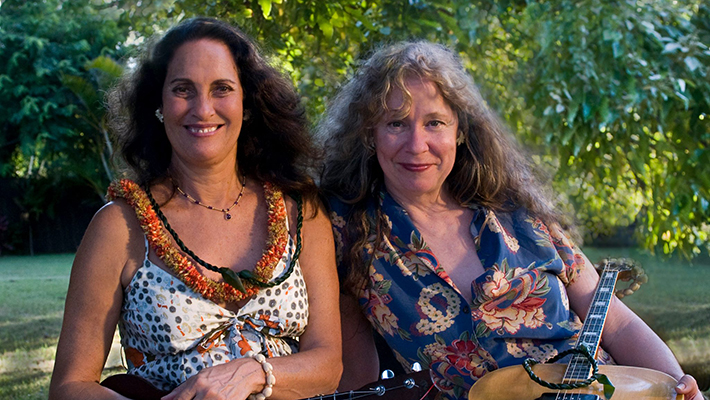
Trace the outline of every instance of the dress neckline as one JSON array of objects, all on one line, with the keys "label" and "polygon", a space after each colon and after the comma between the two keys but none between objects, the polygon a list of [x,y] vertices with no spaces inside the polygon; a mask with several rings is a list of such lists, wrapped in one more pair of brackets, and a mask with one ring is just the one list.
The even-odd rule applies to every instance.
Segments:
[{"label": "dress neckline", "polygon": [[[186,290],[182,293],[187,293],[188,296],[194,300],[205,302],[233,316],[238,317],[244,314],[243,310],[249,309],[247,306],[260,297],[258,292],[251,296],[235,311],[225,307],[210,299],[203,296],[177,277],[153,262],[149,259],[150,249],[147,238],[143,237],[146,248],[143,261],[140,266],[135,272],[124,290],[124,295],[130,291],[134,284],[154,268],[156,270],[166,278],[170,278],[170,282],[166,281],[165,285],[176,287],[179,285],[184,285]],[[271,280],[275,279],[285,272],[286,268],[286,262],[290,262],[295,245],[289,234],[288,242],[280,262],[274,270]],[[297,260],[295,268],[301,268]],[[139,278],[139,271],[144,275]]]}]

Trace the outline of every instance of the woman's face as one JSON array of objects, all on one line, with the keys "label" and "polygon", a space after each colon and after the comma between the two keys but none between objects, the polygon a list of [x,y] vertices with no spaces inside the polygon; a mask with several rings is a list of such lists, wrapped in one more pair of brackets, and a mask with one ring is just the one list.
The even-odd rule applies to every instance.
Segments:
[{"label": "woman's face", "polygon": [[[456,155],[458,123],[456,115],[446,102],[433,82],[417,77],[405,79],[405,85],[411,95],[411,109],[408,115],[398,119],[395,112],[387,112],[375,127],[375,142],[377,158],[384,174],[385,184],[389,192],[397,197],[403,197],[412,200],[425,196],[439,197],[444,181],[453,168]],[[405,100],[401,89],[394,88],[387,97],[388,109],[399,109]]]},{"label": "woman's face", "polygon": [[236,159],[237,141],[242,126],[243,110],[243,94],[236,66],[231,53],[223,42],[207,39],[201,39],[185,43],[178,48],[169,64],[162,94],[162,109],[166,133],[173,150],[172,164],[180,163],[190,165],[214,165],[224,161],[233,163]]}]

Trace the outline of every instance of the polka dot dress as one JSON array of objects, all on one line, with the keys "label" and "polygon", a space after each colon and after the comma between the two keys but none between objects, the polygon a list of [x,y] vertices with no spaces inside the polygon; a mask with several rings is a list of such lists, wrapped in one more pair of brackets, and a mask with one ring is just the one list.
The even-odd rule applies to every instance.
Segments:
[{"label": "polka dot dress", "polygon": [[[225,363],[233,359],[240,358],[250,349],[270,357],[289,355],[298,351],[298,339],[305,329],[308,319],[308,297],[300,266],[297,262],[291,275],[280,285],[270,288],[262,289],[235,313],[219,306],[196,293],[177,278],[150,262],[147,251],[145,260],[126,289],[119,322],[121,341],[126,356],[128,372],[143,377],[161,390],[170,390],[205,368]],[[274,271],[274,278],[278,278],[286,269],[295,249],[294,242],[290,239],[284,255]]]}]

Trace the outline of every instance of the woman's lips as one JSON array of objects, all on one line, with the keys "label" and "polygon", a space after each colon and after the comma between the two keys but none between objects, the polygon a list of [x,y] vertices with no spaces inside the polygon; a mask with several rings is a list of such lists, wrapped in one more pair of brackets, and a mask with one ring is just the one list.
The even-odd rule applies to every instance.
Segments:
[{"label": "woman's lips", "polygon": [[431,164],[418,164],[404,163],[400,163],[400,164],[405,170],[413,172],[420,172],[425,171],[431,167]]},{"label": "woman's lips", "polygon": [[187,125],[186,128],[191,135],[199,137],[210,136],[214,134],[222,125]]}]

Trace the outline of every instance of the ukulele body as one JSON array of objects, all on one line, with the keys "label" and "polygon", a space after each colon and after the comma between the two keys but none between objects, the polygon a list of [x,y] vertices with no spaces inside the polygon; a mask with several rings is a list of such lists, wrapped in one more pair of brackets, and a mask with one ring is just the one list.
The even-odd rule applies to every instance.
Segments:
[{"label": "ukulele body", "polygon": [[[511,366],[487,373],[473,385],[468,396],[468,400],[536,400],[546,393],[589,394],[596,395],[601,400],[605,400],[602,385],[596,382],[585,388],[563,391],[557,391],[540,385],[533,381],[522,366]],[[677,382],[673,377],[662,372],[645,368],[607,365],[603,365],[599,367],[599,373],[607,375],[616,389],[611,400],[683,400],[683,396],[676,394],[675,389]],[[566,364],[538,364],[533,367],[533,372],[542,379],[548,382],[557,383],[562,382],[567,366]],[[563,399],[571,399],[572,397],[557,397]]]}]

